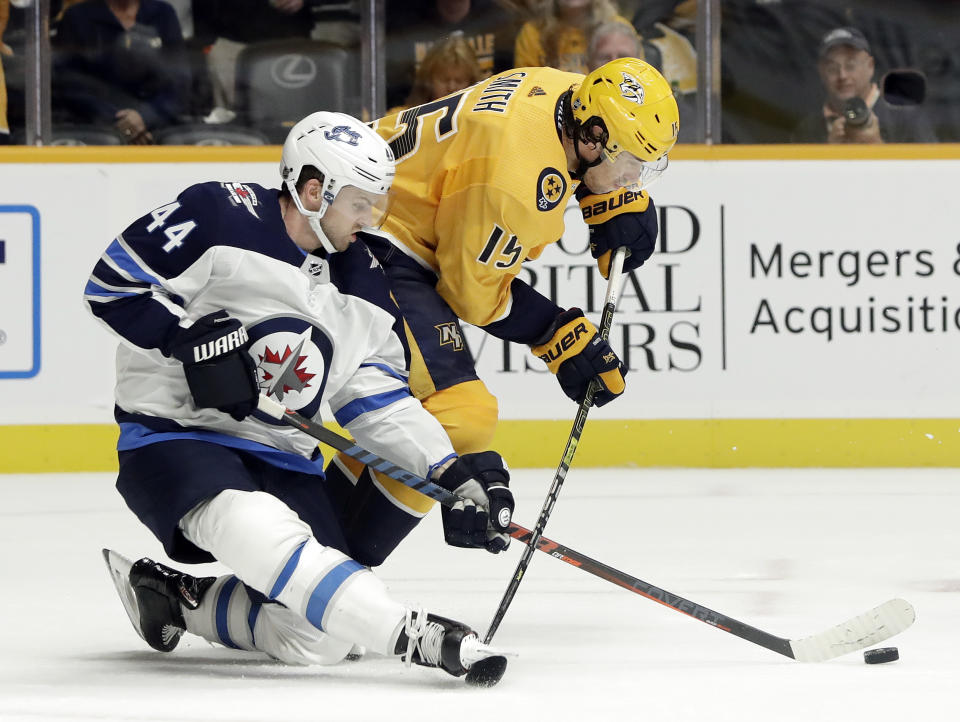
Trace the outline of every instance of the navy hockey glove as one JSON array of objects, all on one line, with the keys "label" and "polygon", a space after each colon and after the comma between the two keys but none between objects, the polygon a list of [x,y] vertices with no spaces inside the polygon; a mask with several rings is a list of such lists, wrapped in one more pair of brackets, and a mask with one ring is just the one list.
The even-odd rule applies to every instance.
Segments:
[{"label": "navy hockey glove", "polygon": [[584,219],[588,226],[591,256],[596,259],[602,276],[608,278],[612,252],[620,247],[626,247],[630,251],[624,262],[623,270],[627,272],[639,267],[653,254],[658,233],[658,221],[656,209],[650,196],[645,192],[620,189],[611,193],[598,195],[581,192],[577,194]]},{"label": "navy hockey glove", "polygon": [[189,389],[198,408],[215,408],[242,422],[257,406],[259,394],[254,361],[248,352],[249,338],[242,324],[222,310],[201,317],[189,328],[177,330],[166,354],[182,362]]},{"label": "navy hockey glove", "polygon": [[594,396],[594,404],[601,407],[623,393],[627,370],[606,340],[602,339],[594,325],[583,316],[583,312],[577,308],[571,308],[559,314],[548,332],[547,340],[541,344],[532,346],[533,353],[544,361],[557,378],[565,394],[574,401],[581,402],[585,396],[590,381],[594,378],[599,378],[601,386]]},{"label": "navy hockey glove", "polygon": [[437,479],[439,485],[464,498],[466,503],[459,503],[452,508],[442,507],[442,518],[445,540],[449,545],[459,547],[485,548],[492,553],[498,553],[509,547],[510,537],[508,533],[514,507],[513,495],[509,489],[509,472],[504,461],[495,451],[461,455]]}]

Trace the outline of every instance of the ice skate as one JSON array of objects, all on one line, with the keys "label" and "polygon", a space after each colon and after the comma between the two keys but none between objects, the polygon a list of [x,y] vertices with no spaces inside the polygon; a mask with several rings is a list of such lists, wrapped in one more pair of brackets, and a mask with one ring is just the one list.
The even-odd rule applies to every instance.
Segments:
[{"label": "ice skate", "polygon": [[138,634],[153,648],[162,652],[172,651],[177,645],[186,628],[180,604],[194,610],[198,607],[204,593],[214,581],[214,577],[196,578],[145,558],[134,563],[112,550],[104,549],[103,555],[111,575],[112,580],[130,620]]},{"label": "ice skate", "polygon": [[401,654],[405,663],[439,668],[456,677],[467,675],[467,681],[478,686],[494,686],[502,677],[507,665],[505,654],[484,644],[473,630],[459,622],[421,611],[408,611],[404,629],[398,640],[396,651]]}]

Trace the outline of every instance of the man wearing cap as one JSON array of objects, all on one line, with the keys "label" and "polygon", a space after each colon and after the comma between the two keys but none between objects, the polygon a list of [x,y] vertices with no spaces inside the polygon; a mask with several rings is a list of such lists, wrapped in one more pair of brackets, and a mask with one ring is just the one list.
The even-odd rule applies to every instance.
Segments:
[{"label": "man wearing cap", "polygon": [[875,65],[868,41],[859,29],[851,27],[840,27],[827,32],[821,41],[818,53],[818,71],[827,97],[821,110],[806,117],[799,123],[793,135],[794,142],[830,143],[936,142],[936,138],[929,124],[916,108],[892,105],[883,99],[878,85],[874,80]]}]

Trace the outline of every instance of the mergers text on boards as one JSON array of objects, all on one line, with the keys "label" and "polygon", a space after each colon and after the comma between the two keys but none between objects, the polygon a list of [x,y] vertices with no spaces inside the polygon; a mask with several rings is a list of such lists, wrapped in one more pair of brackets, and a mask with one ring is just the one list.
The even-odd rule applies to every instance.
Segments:
[{"label": "mergers text on boards", "polygon": [[862,250],[829,250],[784,252],[783,244],[778,243],[766,251],[755,244],[750,245],[750,278],[767,277],[821,278],[840,277],[846,280],[846,285],[852,287],[865,277],[879,278],[912,276],[927,277],[934,274],[932,249]]}]

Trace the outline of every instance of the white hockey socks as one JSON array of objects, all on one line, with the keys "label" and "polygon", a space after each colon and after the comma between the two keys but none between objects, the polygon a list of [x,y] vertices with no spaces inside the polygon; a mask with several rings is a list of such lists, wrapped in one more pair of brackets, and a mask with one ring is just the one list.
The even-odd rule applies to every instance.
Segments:
[{"label": "white hockey socks", "polygon": [[206,594],[200,608],[185,615],[189,630],[207,639],[244,649],[258,649],[290,663],[333,663],[343,658],[355,643],[382,655],[392,655],[405,618],[406,608],[388,597],[385,585],[371,571],[335,549],[318,544],[307,525],[281,501],[267,493],[228,490],[192,509],[179,524],[186,537],[225,564],[250,586],[281,605],[253,600],[235,577],[222,577]]}]

